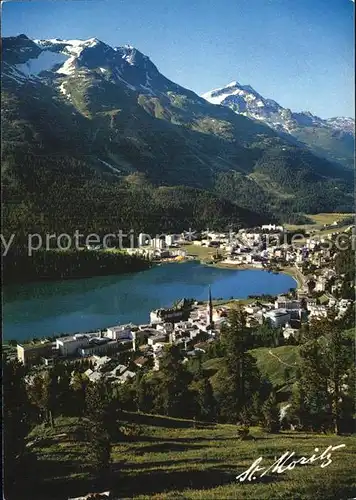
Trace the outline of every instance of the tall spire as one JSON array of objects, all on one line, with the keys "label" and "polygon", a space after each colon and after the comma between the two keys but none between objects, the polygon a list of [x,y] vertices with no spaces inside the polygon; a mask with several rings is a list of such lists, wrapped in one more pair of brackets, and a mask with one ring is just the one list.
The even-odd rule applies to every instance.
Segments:
[{"label": "tall spire", "polygon": [[208,308],[208,319],[210,328],[214,327],[213,326],[213,313],[212,300],[211,291],[211,287],[209,284],[209,291]]}]

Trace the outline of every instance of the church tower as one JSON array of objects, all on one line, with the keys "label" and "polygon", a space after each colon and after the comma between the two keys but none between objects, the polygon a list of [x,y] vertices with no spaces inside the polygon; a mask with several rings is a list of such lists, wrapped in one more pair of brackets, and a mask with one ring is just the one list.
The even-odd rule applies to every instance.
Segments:
[{"label": "church tower", "polygon": [[207,309],[207,316],[208,324],[211,330],[213,327],[213,308],[212,303],[211,288],[209,284],[209,295]]}]

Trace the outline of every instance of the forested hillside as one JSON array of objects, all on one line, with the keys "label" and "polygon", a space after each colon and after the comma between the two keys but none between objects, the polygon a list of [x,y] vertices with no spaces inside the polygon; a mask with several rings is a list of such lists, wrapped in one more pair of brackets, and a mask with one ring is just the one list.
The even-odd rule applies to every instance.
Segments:
[{"label": "forested hillside", "polygon": [[265,218],[287,220],[293,214],[301,212],[349,211],[353,203],[352,190],[352,172],[315,156],[309,151],[279,136],[268,127],[235,113],[229,109],[214,105],[165,78],[148,58],[135,49],[126,47],[112,48],[95,39],[84,42],[79,57],[74,57],[70,69],[61,69],[60,64],[44,67],[36,73],[28,69],[44,55],[63,59],[72,50],[69,42],[33,41],[22,35],[4,40],[2,104],[3,114],[2,161],[6,228],[8,232],[47,229],[69,231],[71,227],[100,231],[113,230],[115,226],[138,227],[143,231],[177,229],[191,222],[198,229],[205,225],[226,227],[232,220],[239,225],[253,225]]}]

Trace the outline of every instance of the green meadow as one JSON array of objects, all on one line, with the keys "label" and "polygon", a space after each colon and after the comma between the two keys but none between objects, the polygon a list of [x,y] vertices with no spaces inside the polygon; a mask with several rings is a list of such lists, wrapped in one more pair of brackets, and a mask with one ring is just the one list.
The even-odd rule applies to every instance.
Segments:
[{"label": "green meadow", "polygon": [[[17,499],[58,500],[94,492],[111,491],[114,498],[122,500],[127,498],[160,500],[193,499],[249,499],[340,500],[353,498],[356,493],[356,477],[354,473],[353,458],[356,452],[356,437],[327,435],[288,431],[284,431],[277,434],[267,434],[258,428],[250,428],[251,439],[242,441],[237,438],[236,426],[210,423],[196,423],[192,421],[134,413],[123,413],[118,424],[130,426],[136,431],[123,440],[113,443],[111,471],[103,480],[92,479],[87,461],[85,444],[81,439],[81,422],[75,418],[56,418],[54,429],[40,426],[34,429],[28,438],[29,449],[36,458],[35,470],[26,472],[37,479],[31,489],[17,495]],[[280,474],[270,472],[252,482],[238,482],[235,477],[248,469],[257,458],[263,457],[262,465],[270,466],[287,451],[294,452],[296,458],[312,456],[316,447],[321,454],[328,446],[346,444],[344,448],[332,452],[332,464],[322,469],[320,460],[310,465],[299,465]]]}]

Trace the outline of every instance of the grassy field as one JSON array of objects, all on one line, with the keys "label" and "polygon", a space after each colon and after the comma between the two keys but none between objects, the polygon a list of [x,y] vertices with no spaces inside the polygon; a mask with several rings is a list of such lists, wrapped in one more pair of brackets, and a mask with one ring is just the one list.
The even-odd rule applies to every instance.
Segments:
[{"label": "grassy field", "polygon": [[281,393],[281,399],[282,401],[284,392],[286,395],[290,392],[291,388],[295,381],[295,377],[299,356],[299,347],[297,346],[287,345],[274,348],[261,348],[250,350],[251,354],[256,358],[258,367],[262,374],[268,377],[276,390]]},{"label": "grassy field", "polygon": [[[340,437],[300,433],[288,431],[277,434],[266,434],[256,427],[250,430],[254,439],[243,441],[237,439],[235,425],[199,424],[196,429],[192,421],[140,414],[124,414],[123,418],[130,422],[134,421],[141,426],[142,435],[129,441],[113,443],[111,474],[104,480],[99,481],[91,477],[88,468],[84,444],[76,438],[80,425],[78,419],[56,419],[54,430],[47,428],[45,440],[32,445],[32,449],[37,458],[36,477],[41,479],[41,485],[26,491],[24,498],[40,500],[59,500],[95,492],[111,491],[116,499],[123,500],[127,498],[161,500],[192,499],[247,499],[344,500],[354,498],[356,491],[356,478],[354,473],[352,456],[356,454],[356,436]],[[265,477],[253,481],[237,482],[236,476],[247,470],[256,459],[263,457],[262,465],[270,466],[287,451],[295,452],[296,457],[310,457],[317,446],[322,453],[329,445],[347,445],[332,453],[332,462],[327,468],[320,468],[320,460],[311,465],[298,466],[281,474],[267,472]],[[29,437],[29,442],[43,435],[43,428],[37,427]],[[21,500],[22,496],[18,495],[15,500]]]},{"label": "grassy field", "polygon": [[304,224],[300,225],[286,224],[286,228],[292,230],[303,229],[307,231],[316,230],[320,229],[326,224],[331,224],[335,221],[339,222],[340,221],[346,218],[355,216],[354,214],[348,213],[321,213],[312,215],[308,214],[305,216],[314,221],[310,224]]},{"label": "grassy field", "polygon": [[211,260],[212,258],[216,253],[216,249],[211,247],[204,247],[192,244],[187,244],[181,246],[182,249],[187,251],[188,254],[196,257],[203,260]]},{"label": "grassy field", "polygon": [[[213,306],[224,306],[232,308],[235,308],[240,306],[249,304],[255,302],[255,298],[247,298],[245,299],[226,299],[216,300],[214,299],[212,300]],[[206,302],[207,304],[207,301],[203,301]]]},{"label": "grassy field", "polygon": [[[291,392],[292,387],[295,381],[296,370],[298,362],[299,350],[298,346],[287,345],[274,348],[259,348],[249,351],[256,359],[260,372],[270,380],[279,395],[279,402],[287,400]],[[223,358],[212,358],[203,363],[203,369],[208,372],[213,386],[215,379],[214,374],[220,369]]]}]

